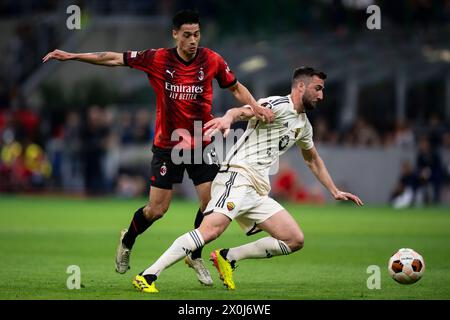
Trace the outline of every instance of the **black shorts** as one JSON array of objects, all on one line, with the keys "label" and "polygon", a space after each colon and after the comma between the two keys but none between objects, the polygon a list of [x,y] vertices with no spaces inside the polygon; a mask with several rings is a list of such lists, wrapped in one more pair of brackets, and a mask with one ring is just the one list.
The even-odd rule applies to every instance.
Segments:
[{"label": "black shorts", "polygon": [[[158,188],[171,190],[173,184],[181,183],[183,181],[184,171],[186,170],[190,179],[192,180],[195,186],[199,185],[203,183],[213,181],[219,169],[219,166],[213,144],[210,144],[203,149],[196,152],[193,150],[177,152],[178,158],[171,159],[172,149],[164,149],[154,146],[152,147],[153,157],[151,164],[151,176],[150,181],[151,185]],[[180,162],[180,158],[185,161]],[[206,157],[202,157],[205,153]],[[206,158],[206,163],[204,158]]]}]

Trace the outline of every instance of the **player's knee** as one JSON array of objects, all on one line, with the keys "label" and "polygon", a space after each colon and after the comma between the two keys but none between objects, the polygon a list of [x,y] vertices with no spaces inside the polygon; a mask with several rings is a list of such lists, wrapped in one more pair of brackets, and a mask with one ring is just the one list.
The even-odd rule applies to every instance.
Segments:
[{"label": "player's knee", "polygon": [[208,202],[201,202],[200,204],[200,208],[201,212],[204,212],[206,209]]},{"label": "player's knee", "polygon": [[223,232],[223,228],[220,226],[216,226],[218,227],[214,227],[212,231],[212,237],[213,239],[217,239],[222,233]]},{"label": "player's knee", "polygon": [[156,203],[149,206],[148,204],[144,209],[144,214],[148,220],[157,220],[163,217],[164,215],[168,210],[169,205]]},{"label": "player's knee", "polygon": [[218,226],[203,226],[203,228],[201,227],[199,228],[204,239],[205,243],[211,242],[212,241],[216,239],[221,235],[223,228]]},{"label": "player's knee", "polygon": [[143,209],[143,214],[146,219],[149,220],[151,219],[151,210],[149,205],[146,205]]},{"label": "player's knee", "polygon": [[297,234],[293,236],[289,242],[288,245],[292,252],[298,251],[299,250],[303,248],[304,244],[304,238],[303,234]]},{"label": "player's knee", "polygon": [[199,201],[200,203],[200,209],[203,213],[205,211],[208,204],[211,199],[210,195],[208,194],[209,195],[204,195],[200,197]]}]

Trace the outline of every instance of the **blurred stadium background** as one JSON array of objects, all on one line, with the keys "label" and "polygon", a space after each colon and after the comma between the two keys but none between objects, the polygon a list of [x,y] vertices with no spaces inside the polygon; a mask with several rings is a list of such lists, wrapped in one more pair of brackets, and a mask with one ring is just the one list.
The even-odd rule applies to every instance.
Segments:
[{"label": "blurred stadium background", "polygon": [[[326,96],[321,106],[310,115],[315,131],[316,143],[338,185],[358,194],[368,203],[391,203],[398,206],[450,203],[449,171],[450,167],[450,45],[449,41],[450,1],[413,0],[409,1],[340,0],[305,1],[220,1],[169,1],[119,0],[65,1],[3,0],[0,4],[0,50],[1,54],[0,119],[1,174],[0,193],[33,193],[112,194],[122,197],[146,196],[154,121],[155,97],[144,74],[128,68],[107,68],[73,62],[41,64],[41,59],[47,52],[56,48],[74,52],[119,51],[172,46],[170,20],[173,13],[182,8],[197,8],[203,21],[201,45],[213,48],[224,56],[241,82],[247,85],[256,97],[288,93],[291,70],[298,65],[313,65],[328,72]],[[273,176],[274,196],[300,202],[323,202],[331,200],[298,158],[296,150],[292,150],[281,162],[278,175]],[[214,113],[219,116],[235,103],[230,93],[215,87]],[[66,8],[72,4],[80,5],[82,18],[81,30],[68,30]],[[381,7],[381,30],[368,30],[366,7],[372,3]],[[187,181],[178,190],[180,197],[194,198],[193,189]]]}]

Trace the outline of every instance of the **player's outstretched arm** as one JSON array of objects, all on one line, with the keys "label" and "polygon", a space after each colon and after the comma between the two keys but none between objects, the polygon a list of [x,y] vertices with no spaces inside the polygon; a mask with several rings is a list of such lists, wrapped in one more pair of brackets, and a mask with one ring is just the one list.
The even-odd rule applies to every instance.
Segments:
[{"label": "player's outstretched arm", "polygon": [[223,132],[224,138],[228,135],[232,123],[243,120],[247,120],[253,117],[254,113],[248,104],[247,106],[229,109],[223,117],[215,118],[211,120],[204,125],[205,132],[204,135],[208,137],[212,136],[219,131]]},{"label": "player's outstretched arm", "polygon": [[315,147],[310,148],[312,149],[306,150],[302,150],[302,154],[305,161],[308,166],[315,176],[330,192],[333,196],[335,200],[350,200],[359,206],[363,206],[363,203],[359,197],[350,193],[339,190],[335,185],[323,161],[319,155]]},{"label": "player's outstretched arm", "polygon": [[123,53],[111,52],[105,52],[83,53],[71,53],[56,49],[56,50],[48,53],[42,60],[44,63],[52,59],[60,61],[73,60],[94,64],[106,66],[124,66]]},{"label": "player's outstretched arm", "polygon": [[241,103],[245,105],[249,105],[253,111],[255,116],[260,120],[264,122],[268,122],[270,123],[274,121],[275,116],[272,110],[260,106],[246,87],[239,82],[238,81],[235,85],[229,88],[232,93],[237,100]]}]

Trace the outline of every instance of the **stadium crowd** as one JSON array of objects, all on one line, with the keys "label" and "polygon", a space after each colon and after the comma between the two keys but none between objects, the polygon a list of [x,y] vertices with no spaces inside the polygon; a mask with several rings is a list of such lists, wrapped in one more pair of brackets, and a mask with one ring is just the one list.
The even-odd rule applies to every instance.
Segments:
[{"label": "stadium crowd", "polygon": [[[0,148],[1,152],[0,171],[0,192],[53,191],[84,193],[91,195],[109,194],[113,193],[125,197],[145,195],[147,188],[147,167],[121,166],[117,164],[117,153],[131,146],[150,147],[154,132],[152,111],[150,107],[130,108],[101,107],[94,104],[84,111],[67,110],[62,121],[53,121],[26,109],[15,111],[7,109],[0,111]],[[390,200],[395,206],[398,196],[404,195],[406,188],[418,196],[405,202],[410,204],[439,203],[440,199],[439,195],[443,185],[449,182],[449,170],[438,154],[440,150],[450,150],[450,128],[434,114],[425,126],[415,127],[405,121],[394,124],[391,130],[380,132],[369,122],[359,117],[347,130],[331,130],[325,118],[317,117],[313,120],[315,142],[319,145],[340,146],[359,148],[418,148],[416,163],[404,163],[401,176]],[[282,164],[278,173],[274,178],[273,192],[276,197],[292,201],[320,203],[325,200],[319,189],[305,187],[289,165]]]},{"label": "stadium crowd", "polygon": [[[88,108],[85,112],[77,111],[67,111],[62,123],[54,123],[28,110],[15,112],[10,110],[0,111],[1,156],[0,169],[1,179],[0,192],[38,191],[49,190],[63,190],[69,192],[85,192],[92,195],[109,193],[113,192],[116,182],[125,195],[130,192],[130,187],[125,186],[130,168],[119,171],[109,169],[112,158],[111,154],[119,147],[125,147],[131,145],[149,145],[153,136],[152,117],[148,109],[139,109],[135,112],[125,111],[117,113],[111,108],[103,108],[95,105]],[[132,195],[141,194],[135,191]]]},{"label": "stadium crowd", "polygon": [[[51,0],[29,0],[21,1],[5,0],[0,3],[0,14],[1,18],[31,17],[20,21],[0,49],[2,53],[0,80],[0,192],[37,191],[59,190],[92,194],[116,193],[123,196],[145,195],[147,187],[147,168],[130,168],[117,166],[117,151],[130,146],[150,146],[153,136],[153,108],[149,106],[141,107],[82,106],[58,111],[57,117],[45,111],[47,101],[38,109],[29,109],[21,96],[21,86],[42,63],[38,57],[61,44],[67,30],[55,27],[67,16],[65,10],[68,2]],[[333,36],[348,34],[367,15],[365,10],[370,3],[383,5],[384,24],[394,24],[400,28],[408,28],[420,25],[421,30],[446,26],[450,20],[450,1],[415,0],[411,1],[303,1],[299,13],[297,1],[283,1],[278,9],[296,14],[287,15],[282,19],[271,19],[274,1],[262,0],[255,7],[249,2],[223,1],[127,1],[117,0],[107,1],[96,0],[92,1],[73,1],[91,14],[111,15],[118,14],[159,16],[170,15],[181,7],[197,7],[207,23],[214,21],[221,36],[236,35],[242,30],[252,33],[257,32],[269,37],[281,32],[299,30],[309,33],[333,30]],[[418,194],[417,201],[439,202],[439,194],[444,184],[448,183],[449,169],[439,156],[439,150],[450,150],[450,125],[444,121],[443,115],[437,112],[424,114],[414,118],[409,113],[404,121],[376,121],[369,115],[360,114],[354,122],[344,128],[337,128],[335,119],[319,113],[312,116],[315,142],[323,145],[374,148],[418,148],[418,155],[415,163],[404,164],[398,186],[393,191],[391,201],[402,195],[406,184]],[[320,194],[303,186],[300,180],[293,179],[291,170],[287,167],[280,171],[273,192],[292,201],[323,202]],[[431,158],[419,155],[424,149],[433,154]],[[249,5],[255,13],[252,18],[247,16]],[[432,184],[430,193],[421,191],[430,189],[421,186]],[[232,17],[228,14],[230,6],[234,8]],[[436,180],[436,171],[441,178]]]},{"label": "stadium crowd", "polygon": [[[40,60],[34,57],[40,57],[62,43],[71,30],[59,27],[67,18],[66,9],[68,5],[74,4],[83,8],[85,19],[95,15],[169,16],[181,8],[197,8],[205,21],[214,24],[220,38],[236,36],[244,30],[254,35],[262,34],[265,38],[275,36],[282,32],[299,31],[309,33],[315,33],[330,30],[337,36],[344,36],[357,29],[367,18],[366,8],[374,3],[383,7],[383,18],[387,25],[393,25],[395,29],[406,30],[419,26],[419,30],[438,29],[446,26],[450,20],[450,0],[424,0],[402,1],[374,0],[337,0],[303,1],[293,0],[283,1],[278,4],[270,0],[251,1],[177,0],[160,0],[156,1],[138,0],[129,1],[123,0],[79,0],[70,2],[54,0],[2,0],[0,4],[0,17],[5,18],[27,17],[18,22],[11,35],[4,38],[4,44],[0,46],[2,57],[0,68],[6,72],[0,73],[0,108],[7,106],[19,97],[20,85],[40,64]],[[274,19],[273,11],[280,11],[283,15],[283,19]],[[247,14],[250,10],[255,13],[249,17]],[[298,10],[299,5],[302,9]]]}]

